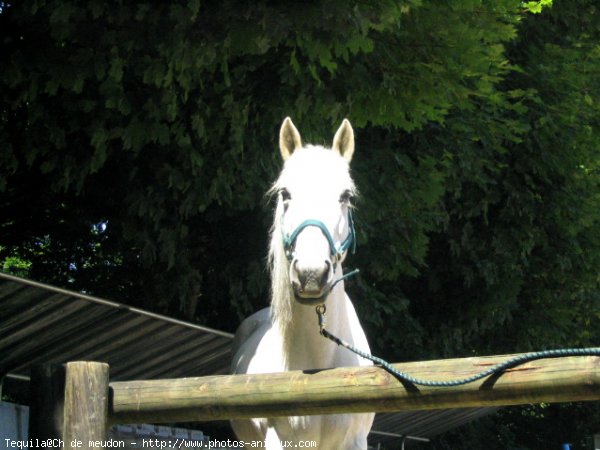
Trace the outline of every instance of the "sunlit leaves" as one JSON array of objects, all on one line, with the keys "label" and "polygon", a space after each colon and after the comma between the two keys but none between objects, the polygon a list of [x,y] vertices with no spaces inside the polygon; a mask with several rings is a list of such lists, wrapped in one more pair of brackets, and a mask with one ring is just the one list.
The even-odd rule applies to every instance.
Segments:
[{"label": "sunlit leaves", "polygon": [[552,6],[553,0],[537,0],[535,1],[529,1],[523,2],[523,7],[530,12],[535,14],[537,13],[541,13],[543,9],[544,8]]}]

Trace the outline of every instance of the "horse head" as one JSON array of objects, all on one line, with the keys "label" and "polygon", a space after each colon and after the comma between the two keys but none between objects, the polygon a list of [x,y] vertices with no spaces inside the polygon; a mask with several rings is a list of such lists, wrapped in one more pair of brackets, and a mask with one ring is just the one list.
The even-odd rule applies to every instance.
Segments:
[{"label": "horse head", "polygon": [[286,118],[281,126],[279,142],[280,150],[285,165],[273,189],[278,195],[276,218],[279,222],[283,247],[289,265],[287,275],[296,300],[303,304],[314,304],[324,302],[341,273],[341,264],[355,240],[350,202],[356,191],[348,169],[354,150],[354,133],[348,120],[344,120],[334,137],[331,149],[313,145],[303,146],[299,132],[290,119]]}]

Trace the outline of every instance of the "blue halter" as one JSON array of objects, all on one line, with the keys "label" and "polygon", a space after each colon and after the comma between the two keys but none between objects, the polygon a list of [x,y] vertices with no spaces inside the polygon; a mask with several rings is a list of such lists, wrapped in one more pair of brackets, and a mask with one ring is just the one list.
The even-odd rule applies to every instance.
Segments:
[{"label": "blue halter", "polygon": [[290,262],[293,258],[293,252],[296,240],[301,231],[305,228],[311,226],[317,227],[321,230],[328,242],[330,249],[330,253],[335,262],[339,261],[345,252],[351,247],[354,254],[356,246],[356,240],[354,224],[350,208],[348,210],[348,222],[349,232],[344,241],[337,245],[324,223],[318,220],[310,219],[304,221],[289,235],[283,234],[283,244],[287,257]]}]

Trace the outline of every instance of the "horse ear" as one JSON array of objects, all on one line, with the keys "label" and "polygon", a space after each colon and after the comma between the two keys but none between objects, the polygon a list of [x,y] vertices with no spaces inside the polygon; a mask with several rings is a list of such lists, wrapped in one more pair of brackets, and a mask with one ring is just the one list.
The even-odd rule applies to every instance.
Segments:
[{"label": "horse ear", "polygon": [[352,127],[350,123],[347,119],[344,119],[341,126],[337,131],[334,137],[332,148],[332,150],[338,153],[343,157],[349,162],[351,161],[353,155],[354,149],[354,133]]},{"label": "horse ear", "polygon": [[283,122],[280,130],[279,141],[280,150],[282,157],[284,161],[288,159],[292,154],[296,150],[302,147],[301,138],[299,133],[289,117],[287,117]]}]

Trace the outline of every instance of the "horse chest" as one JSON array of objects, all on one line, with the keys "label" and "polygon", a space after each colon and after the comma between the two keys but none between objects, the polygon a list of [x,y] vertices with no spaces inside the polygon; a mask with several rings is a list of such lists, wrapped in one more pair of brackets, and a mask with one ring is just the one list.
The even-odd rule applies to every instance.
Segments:
[{"label": "horse chest", "polygon": [[[356,432],[357,428],[365,418],[363,414],[342,414],[338,415],[294,416],[290,417],[273,419],[268,419],[268,426],[272,426],[276,431],[278,437],[281,442],[289,442],[293,445],[306,445],[307,442],[315,442],[318,449],[351,448],[353,447],[341,443],[351,443],[356,437]],[[303,444],[298,443],[304,440]]]}]

